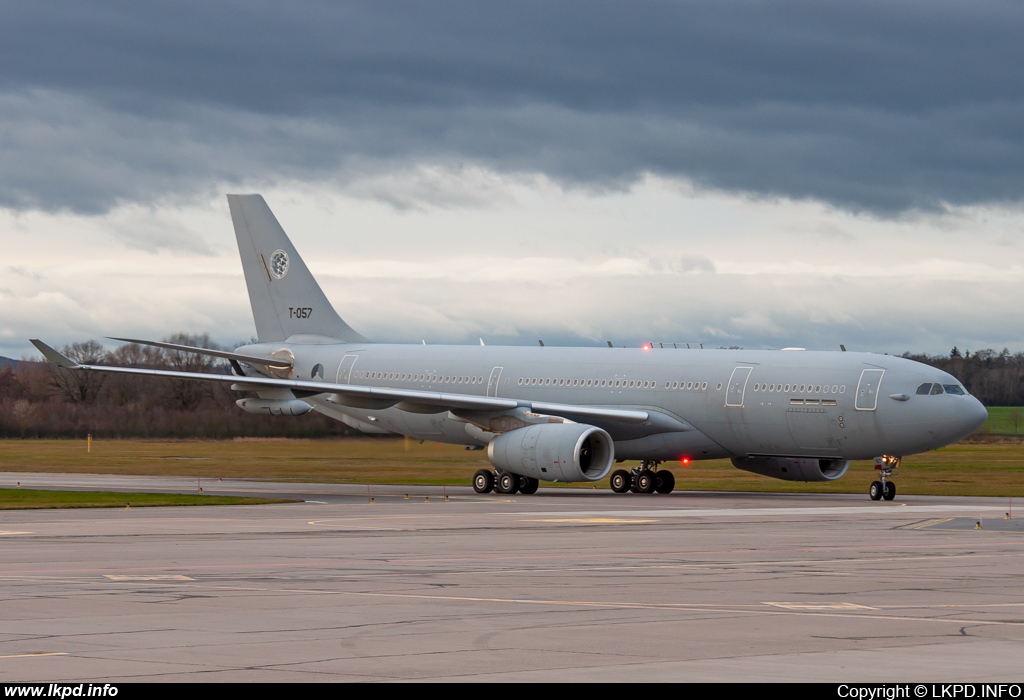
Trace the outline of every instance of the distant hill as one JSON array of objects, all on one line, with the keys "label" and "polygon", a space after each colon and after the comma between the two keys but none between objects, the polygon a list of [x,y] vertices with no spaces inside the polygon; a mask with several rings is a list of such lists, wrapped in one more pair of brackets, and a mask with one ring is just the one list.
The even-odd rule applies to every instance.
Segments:
[{"label": "distant hill", "polygon": [[0,356],[0,371],[9,368],[16,370],[18,369],[19,361],[4,357]]}]

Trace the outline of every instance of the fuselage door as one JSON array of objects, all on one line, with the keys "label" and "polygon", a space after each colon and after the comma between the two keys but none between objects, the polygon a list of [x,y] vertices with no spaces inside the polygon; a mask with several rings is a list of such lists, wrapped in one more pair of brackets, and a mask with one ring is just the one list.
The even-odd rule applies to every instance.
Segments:
[{"label": "fuselage door", "polygon": [[733,371],[728,384],[725,405],[731,407],[739,407],[743,406],[746,384],[753,367],[736,367]]},{"label": "fuselage door", "polygon": [[862,371],[858,385],[855,406],[856,410],[863,411],[876,411],[879,386],[885,370],[877,369],[866,369]]},{"label": "fuselage door", "polygon": [[490,397],[496,397],[500,378],[503,369],[500,365],[493,368],[489,378],[486,391],[486,395]]},{"label": "fuselage door", "polygon": [[352,373],[352,369],[359,355],[351,355],[345,355],[339,366],[336,383],[341,384],[347,384],[351,383]]}]

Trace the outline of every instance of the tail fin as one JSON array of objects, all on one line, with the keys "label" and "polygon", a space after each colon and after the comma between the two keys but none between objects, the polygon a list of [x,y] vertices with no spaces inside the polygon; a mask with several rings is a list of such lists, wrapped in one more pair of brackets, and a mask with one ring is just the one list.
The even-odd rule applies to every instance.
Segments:
[{"label": "tail fin", "polygon": [[313,335],[324,336],[346,342],[370,342],[345,323],[331,305],[261,195],[227,195],[258,337],[261,342],[284,340],[293,335]]}]

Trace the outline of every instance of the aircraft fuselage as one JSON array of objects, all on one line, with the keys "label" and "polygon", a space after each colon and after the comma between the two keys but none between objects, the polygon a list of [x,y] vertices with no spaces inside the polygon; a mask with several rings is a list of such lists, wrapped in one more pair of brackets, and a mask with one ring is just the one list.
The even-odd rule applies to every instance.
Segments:
[{"label": "aircraft fuselage", "polygon": [[[263,355],[280,352],[294,356],[294,367],[287,378],[411,390],[438,391],[585,406],[641,408],[651,412],[650,420],[638,425],[594,418],[585,422],[606,430],[615,442],[615,456],[620,459],[669,460],[756,456],[811,457],[821,459],[868,459],[881,455],[907,455],[935,449],[972,434],[988,416],[982,404],[966,393],[917,394],[923,384],[961,387],[952,375],[904,358],[855,352],[714,350],[407,345],[280,342],[244,346],[238,352]],[[345,401],[336,396],[306,398],[315,409],[368,432],[386,432],[441,442],[486,446],[496,433],[456,413],[396,404]]]}]

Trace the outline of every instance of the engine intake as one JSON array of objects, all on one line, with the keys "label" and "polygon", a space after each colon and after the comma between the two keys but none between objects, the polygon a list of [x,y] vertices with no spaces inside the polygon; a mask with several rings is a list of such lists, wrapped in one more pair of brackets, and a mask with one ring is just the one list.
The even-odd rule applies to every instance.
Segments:
[{"label": "engine intake", "polygon": [[520,475],[548,481],[574,482],[600,480],[608,474],[614,461],[614,444],[607,432],[593,426],[571,423],[533,425],[504,433],[491,441],[488,446],[488,459],[494,467]]},{"label": "engine intake", "polygon": [[783,480],[811,482],[832,481],[840,478],[846,473],[850,460],[803,458],[764,457],[747,457],[745,458],[732,458],[732,463],[739,469]]}]

